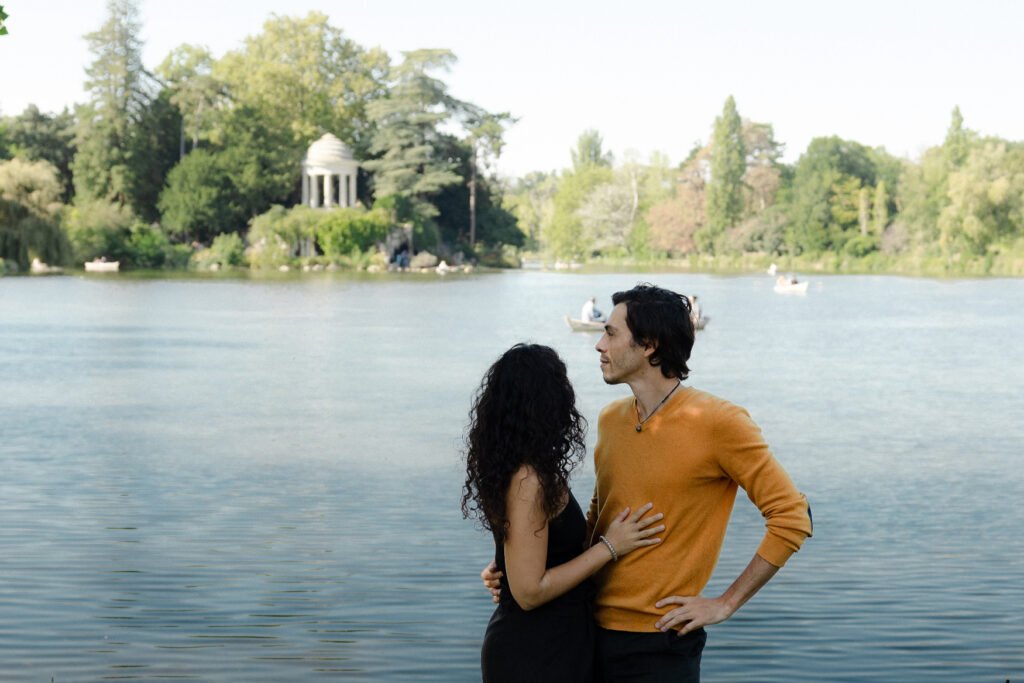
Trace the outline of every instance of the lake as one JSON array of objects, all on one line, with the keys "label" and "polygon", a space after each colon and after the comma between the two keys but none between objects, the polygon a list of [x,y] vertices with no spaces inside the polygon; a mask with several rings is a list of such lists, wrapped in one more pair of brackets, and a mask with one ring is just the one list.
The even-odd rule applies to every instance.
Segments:
[{"label": "lake", "polygon": [[[562,320],[591,295],[608,311],[611,293],[644,280],[698,295],[711,323],[697,337],[689,383],[749,408],[783,465],[814,505],[815,535],[768,586],[728,622],[710,628],[703,670],[708,681],[1022,681],[1024,669],[1024,280],[945,281],[884,277],[813,277],[806,297],[776,295],[769,276],[511,272],[464,275],[309,275],[265,280],[104,277],[1,278],[0,292],[0,681],[94,681],[479,680],[479,644],[492,608],[477,575],[494,550],[490,538],[461,516],[461,439],[472,394],[487,366],[509,345],[525,339],[554,346],[566,360],[585,415],[594,425],[601,406],[629,391],[602,383],[593,334],[572,333]],[[748,562],[764,530],[758,512],[741,494],[708,595],[722,591]],[[588,501],[594,473],[587,461],[572,480],[577,498]]]}]

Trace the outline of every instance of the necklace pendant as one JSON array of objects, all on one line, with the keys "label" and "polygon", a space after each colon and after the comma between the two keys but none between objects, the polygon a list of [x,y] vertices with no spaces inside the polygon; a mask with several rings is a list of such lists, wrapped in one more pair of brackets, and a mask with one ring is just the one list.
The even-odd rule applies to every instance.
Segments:
[{"label": "necklace pendant", "polygon": [[638,433],[642,431],[642,426],[641,424],[637,424],[635,428],[636,432],[638,432]]}]

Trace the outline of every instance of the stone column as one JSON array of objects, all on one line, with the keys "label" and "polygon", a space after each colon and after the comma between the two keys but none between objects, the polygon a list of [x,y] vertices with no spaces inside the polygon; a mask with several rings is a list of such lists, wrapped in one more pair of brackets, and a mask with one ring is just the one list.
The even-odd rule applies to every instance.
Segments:
[{"label": "stone column", "polygon": [[354,206],[356,201],[355,190],[355,177],[353,173],[346,176],[346,194],[347,206],[352,207]]},{"label": "stone column", "polygon": [[304,171],[302,177],[302,205],[308,206],[310,201],[310,181],[308,173]]},{"label": "stone column", "polygon": [[310,175],[309,179],[312,192],[311,191],[310,207],[317,208],[320,206],[320,197],[319,184],[316,180],[317,176]]},{"label": "stone column", "polygon": [[332,175],[329,173],[323,176],[324,197],[325,199],[324,205],[328,208],[332,207],[334,203],[332,179]]}]

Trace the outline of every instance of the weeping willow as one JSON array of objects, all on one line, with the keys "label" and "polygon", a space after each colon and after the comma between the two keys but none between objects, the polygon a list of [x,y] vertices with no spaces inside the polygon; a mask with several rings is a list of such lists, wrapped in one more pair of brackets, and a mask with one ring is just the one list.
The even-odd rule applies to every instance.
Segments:
[{"label": "weeping willow", "polygon": [[71,254],[70,244],[64,232],[56,221],[36,215],[20,204],[0,198],[0,259],[16,263],[19,270],[26,270],[34,257],[51,265],[65,265],[69,262]]}]

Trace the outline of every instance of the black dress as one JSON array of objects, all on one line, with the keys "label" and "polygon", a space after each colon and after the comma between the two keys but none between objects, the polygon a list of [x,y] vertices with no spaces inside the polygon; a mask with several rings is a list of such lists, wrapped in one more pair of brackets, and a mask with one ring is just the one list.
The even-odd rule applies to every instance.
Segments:
[{"label": "black dress", "polygon": [[[496,564],[502,572],[500,601],[488,624],[481,653],[482,678],[486,683],[536,681],[578,682],[583,683],[592,681],[595,632],[592,610],[595,590],[589,579],[561,596],[531,611],[523,611],[514,599],[507,581],[503,544],[496,543]],[[571,495],[565,510],[549,522],[547,557],[546,567],[550,568],[564,563],[579,555],[583,550],[586,532],[586,523],[579,504]]]}]

